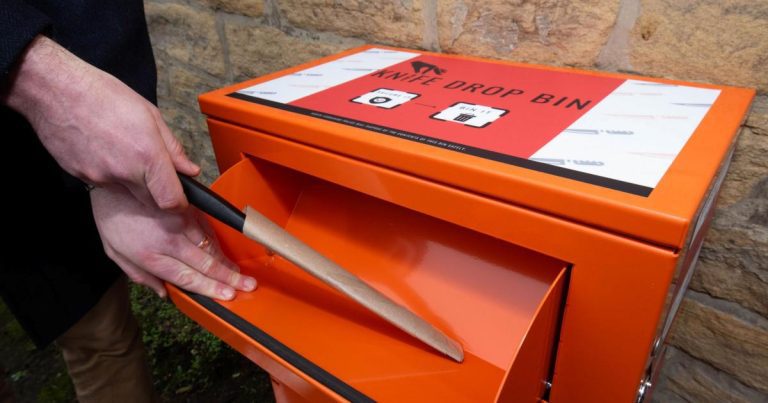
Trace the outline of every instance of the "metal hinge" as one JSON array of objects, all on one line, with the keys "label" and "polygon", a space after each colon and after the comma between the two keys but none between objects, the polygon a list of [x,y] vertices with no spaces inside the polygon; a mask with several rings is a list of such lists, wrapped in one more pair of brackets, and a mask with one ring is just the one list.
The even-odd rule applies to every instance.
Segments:
[{"label": "metal hinge", "polygon": [[643,403],[645,399],[647,394],[650,390],[652,386],[650,379],[650,375],[648,375],[643,379],[642,379],[639,387],[637,397],[635,403]]}]

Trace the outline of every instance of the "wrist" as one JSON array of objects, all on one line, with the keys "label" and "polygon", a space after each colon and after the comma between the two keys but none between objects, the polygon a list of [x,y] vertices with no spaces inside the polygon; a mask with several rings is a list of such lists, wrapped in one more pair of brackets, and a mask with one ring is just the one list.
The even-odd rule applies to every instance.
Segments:
[{"label": "wrist", "polygon": [[83,74],[88,65],[47,37],[38,36],[28,45],[11,77],[7,90],[0,101],[25,116],[30,122],[34,122],[38,116],[44,116],[49,103],[54,102],[58,99],[70,99],[77,94],[71,93],[79,88],[85,74]]}]

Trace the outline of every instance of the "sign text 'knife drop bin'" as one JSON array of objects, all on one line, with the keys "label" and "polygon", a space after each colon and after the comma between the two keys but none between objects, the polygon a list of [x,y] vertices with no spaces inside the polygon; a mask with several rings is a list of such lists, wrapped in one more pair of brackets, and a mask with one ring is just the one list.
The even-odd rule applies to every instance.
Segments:
[{"label": "sign text 'knife drop bin'", "polygon": [[222,175],[212,188],[238,207],[251,206],[312,247],[459,342],[466,353],[463,364],[446,358],[234,230],[212,222],[225,252],[260,283],[257,290],[224,303],[171,288],[171,297],[181,310],[270,373],[278,401],[485,402],[629,402],[648,397],[663,354],[663,342],[691,274],[739,128],[755,92],[746,89],[492,61],[408,50],[366,46],[206,94],[200,98]]}]

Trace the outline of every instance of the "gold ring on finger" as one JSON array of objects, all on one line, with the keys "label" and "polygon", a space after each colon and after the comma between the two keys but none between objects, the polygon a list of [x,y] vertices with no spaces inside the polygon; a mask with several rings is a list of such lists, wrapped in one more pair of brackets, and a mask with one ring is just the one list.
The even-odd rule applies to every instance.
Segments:
[{"label": "gold ring on finger", "polygon": [[210,244],[210,239],[208,235],[206,234],[200,242],[198,242],[196,246],[201,249],[206,249]]}]

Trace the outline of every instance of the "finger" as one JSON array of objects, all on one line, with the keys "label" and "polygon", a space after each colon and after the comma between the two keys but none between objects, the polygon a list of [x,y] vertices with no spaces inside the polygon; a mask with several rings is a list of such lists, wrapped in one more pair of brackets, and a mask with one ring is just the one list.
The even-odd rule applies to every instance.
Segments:
[{"label": "finger", "polygon": [[[144,205],[150,207],[156,207],[156,203],[152,195],[147,188],[146,184],[142,181],[136,183],[134,182],[124,183],[124,187],[139,201]],[[102,187],[106,187],[104,186],[97,186],[97,188]]]},{"label": "finger", "polygon": [[241,274],[224,264],[222,259],[217,257],[203,249],[199,248],[190,242],[188,245],[182,247],[177,258],[181,261],[205,276],[212,279],[226,284],[242,291],[252,291],[256,286],[256,280],[252,277]]},{"label": "finger", "polygon": [[240,267],[229,258],[222,250],[217,238],[215,236],[210,239],[210,245],[207,252],[220,261],[220,262],[231,270],[240,273],[241,271]]},{"label": "finger", "polygon": [[230,269],[237,272],[241,271],[239,267],[226,256],[223,252],[213,229],[197,208],[190,209],[191,217],[185,233],[186,237],[195,245],[199,247],[203,239],[207,239],[209,244],[204,250]]},{"label": "finger", "polygon": [[235,295],[235,290],[228,285],[212,279],[203,275],[203,274],[184,263],[170,256],[160,256],[153,260],[152,267],[147,268],[161,278],[183,289],[213,298],[225,300],[231,300]]},{"label": "finger", "polygon": [[153,106],[150,107],[155,118],[155,122],[163,140],[172,162],[176,170],[187,175],[196,176],[200,173],[200,167],[190,160],[186,154],[182,145],[178,138],[173,134],[164,121],[158,109]]},{"label": "finger", "polygon": [[111,256],[112,260],[124,271],[131,281],[149,288],[156,292],[159,297],[164,298],[167,296],[167,291],[160,280],[158,278],[142,269],[129,261],[121,255],[117,253],[113,253]]},{"label": "finger", "polygon": [[150,164],[147,168],[144,179],[147,189],[151,195],[155,205],[164,210],[171,210],[178,211],[186,208],[188,203],[175,170],[170,160],[167,155],[158,155]]},{"label": "finger", "polygon": [[209,238],[208,234],[214,234],[212,228],[208,225],[207,221],[202,215],[197,208],[194,207],[187,210],[185,213],[186,218],[185,223],[184,234],[189,241],[197,245],[204,239],[208,237]]}]

